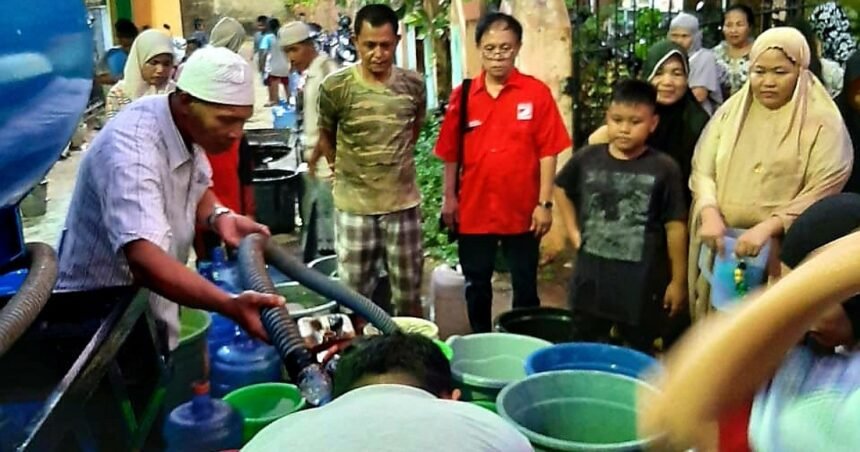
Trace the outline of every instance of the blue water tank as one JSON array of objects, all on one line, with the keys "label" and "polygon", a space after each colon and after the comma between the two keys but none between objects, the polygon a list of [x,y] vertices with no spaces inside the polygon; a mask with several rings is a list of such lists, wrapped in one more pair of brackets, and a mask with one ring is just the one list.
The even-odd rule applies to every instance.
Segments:
[{"label": "blue water tank", "polygon": [[221,400],[211,398],[209,394],[209,384],[205,382],[199,382],[194,385],[194,396],[192,400],[181,405],[172,410],[164,426],[163,433],[167,452],[207,452],[237,449],[242,446],[243,420],[240,414],[229,405]]},{"label": "blue water tank", "polygon": [[16,205],[45,175],[68,143],[85,108],[91,92],[94,60],[93,35],[83,0],[38,0],[16,1],[7,0],[0,2],[0,114],[0,173],[3,181],[0,188],[0,265],[18,256],[22,251],[20,236],[13,213]]},{"label": "blue water tank", "polygon": [[252,338],[244,332],[235,338],[233,342],[220,348],[211,359],[210,375],[213,395],[221,397],[236,389],[253,384],[282,381],[282,363],[275,348]]}]

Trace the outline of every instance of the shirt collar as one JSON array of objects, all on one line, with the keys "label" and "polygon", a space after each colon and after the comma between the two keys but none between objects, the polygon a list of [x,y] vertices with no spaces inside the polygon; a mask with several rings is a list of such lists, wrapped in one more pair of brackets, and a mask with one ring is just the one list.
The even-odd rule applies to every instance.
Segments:
[{"label": "shirt collar", "polygon": [[320,53],[314,59],[309,66],[307,71],[309,75],[315,75],[320,72],[321,68],[327,59],[327,57]]},{"label": "shirt collar", "polygon": [[[509,87],[522,87],[524,76],[515,68],[513,68],[511,73],[505,83],[502,89]],[[482,90],[486,90],[486,83],[485,81],[486,73],[483,69],[477,78],[474,79],[470,89],[470,96],[476,94]]]},{"label": "shirt collar", "polygon": [[159,111],[157,116],[166,148],[168,163],[171,171],[174,171],[187,162],[191,161],[200,148],[197,144],[192,144],[190,153],[174,121],[169,104],[169,95],[160,95],[156,105]]},{"label": "shirt collar", "polygon": [[342,400],[347,400],[355,398],[378,395],[398,395],[434,399],[437,397],[423,389],[411,386],[399,384],[371,384],[371,385],[360,387],[349,391],[344,394],[335,401]]}]

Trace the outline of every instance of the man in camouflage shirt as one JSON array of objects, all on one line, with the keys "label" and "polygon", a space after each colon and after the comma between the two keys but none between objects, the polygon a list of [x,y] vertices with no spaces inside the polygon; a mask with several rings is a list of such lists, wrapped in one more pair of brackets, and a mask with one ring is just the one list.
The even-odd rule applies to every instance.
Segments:
[{"label": "man in camouflage shirt", "polygon": [[320,139],[308,166],[314,170],[320,157],[325,156],[334,171],[334,200],[336,212],[336,242],[339,278],[351,287],[366,296],[371,295],[379,279],[380,261],[384,260],[390,278],[393,304],[399,315],[421,316],[420,292],[423,261],[419,191],[416,182],[414,148],[426,110],[426,94],[422,75],[393,66],[394,52],[399,38],[397,15],[386,5],[372,4],[359,9],[355,21],[355,33],[361,63],[330,74],[321,85],[319,97],[319,119]]}]

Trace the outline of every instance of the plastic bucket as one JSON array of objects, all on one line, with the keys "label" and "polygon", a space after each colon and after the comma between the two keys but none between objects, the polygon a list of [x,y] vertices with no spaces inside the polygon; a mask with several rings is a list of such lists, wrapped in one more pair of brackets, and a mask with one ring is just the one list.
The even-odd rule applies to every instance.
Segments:
[{"label": "plastic bucket", "polygon": [[239,412],[244,420],[243,441],[247,443],[251,438],[268,425],[277,420],[305,408],[306,402],[299,390],[295,385],[284,383],[264,383],[247,386],[233,391],[226,395],[223,400],[229,404]]},{"label": "plastic bucket", "polygon": [[446,343],[438,339],[434,339],[433,341],[440,349],[448,360],[452,362],[454,352],[452,348]]},{"label": "plastic bucket", "polygon": [[253,174],[254,193],[257,207],[257,220],[270,228],[272,234],[291,233],[295,230],[296,202],[301,183],[301,179],[298,174],[292,171],[276,169],[256,169]]},{"label": "plastic bucket", "polygon": [[[280,295],[284,296],[287,300],[287,306],[291,315],[295,318],[312,317],[337,312],[338,308],[337,302],[328,299],[316,293],[293,281],[289,281],[281,284],[276,284],[276,289]],[[329,277],[334,280],[337,280],[336,273],[337,264],[335,256],[326,256],[308,263],[308,267],[313,269]]]},{"label": "plastic bucket", "polygon": [[193,398],[192,382],[206,379],[206,374],[208,355],[208,348],[206,336],[211,324],[211,318],[208,312],[196,309],[182,308],[180,312],[180,337],[178,347],[171,352],[172,372],[171,380],[167,383],[163,409],[168,413],[177,406]]},{"label": "plastic bucket", "polygon": [[[439,329],[436,324],[428,320],[420,318],[402,316],[404,317],[393,317],[392,319],[403,332],[419,334],[434,340],[439,338]],[[370,324],[366,324],[362,331],[366,335],[377,335],[382,333],[377,328]]]},{"label": "plastic bucket", "polygon": [[737,240],[745,231],[740,229],[728,229],[724,238],[724,255],[715,254],[712,267],[709,263],[711,253],[705,244],[701,247],[698,266],[702,274],[709,282],[711,287],[710,292],[711,305],[717,310],[724,311],[735,305],[743,297],[735,290],[735,271],[742,260],[746,265],[743,275],[744,282],[748,291],[762,285],[765,281],[771,245],[770,240],[765,244],[756,257],[744,258],[740,260],[734,256],[734,251]]},{"label": "plastic bucket", "polygon": [[638,378],[648,369],[659,365],[656,359],[643,353],[630,349],[607,344],[579,342],[573,343],[560,344],[536,351],[527,358],[525,364],[525,370],[528,375],[539,373],[562,370],[596,370]]},{"label": "plastic bucket", "polygon": [[452,375],[458,388],[463,392],[463,399],[467,401],[476,400],[495,400],[500,390],[509,383],[525,378],[524,362],[529,355],[538,350],[552,345],[549,341],[527,336],[505,333],[483,333],[465,336],[452,336],[446,341],[455,353],[451,365]]},{"label": "plastic bucket", "polygon": [[533,307],[516,309],[500,314],[494,321],[496,331],[525,335],[539,338],[555,343],[575,341],[573,315],[572,311],[566,309],[546,307]]},{"label": "plastic bucket", "polygon": [[533,375],[503,389],[497,398],[497,408],[499,415],[511,422],[525,435],[536,449],[551,451],[626,451],[646,449],[657,437],[640,439],[637,434],[636,400],[639,391],[657,391],[643,381],[621,375],[595,371],[557,371]]}]

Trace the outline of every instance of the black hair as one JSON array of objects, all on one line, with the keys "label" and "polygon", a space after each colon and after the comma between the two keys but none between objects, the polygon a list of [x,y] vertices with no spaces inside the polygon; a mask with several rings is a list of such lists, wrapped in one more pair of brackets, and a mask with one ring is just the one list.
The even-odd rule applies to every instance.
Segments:
[{"label": "black hair", "polygon": [[737,11],[742,12],[746,16],[749,27],[752,28],[755,24],[755,16],[753,10],[748,6],[744,4],[739,3],[735,3],[730,6],[724,11],[723,16],[723,23],[725,22],[725,18],[728,13],[732,11]]},{"label": "black hair", "polygon": [[203,25],[203,20],[200,18],[198,17],[193,19],[193,26],[196,28]]},{"label": "black hair", "polygon": [[454,390],[449,361],[438,346],[430,339],[418,334],[396,332],[390,335],[365,337],[356,341],[344,351],[337,365],[333,380],[335,398],[357,387],[362,378],[370,376],[378,376],[395,373],[404,374],[412,378],[419,388],[423,389],[439,397],[450,393]]},{"label": "black hair", "polygon": [[483,16],[479,21],[476,27],[475,39],[476,45],[480,45],[481,39],[490,27],[499,23],[504,24],[504,29],[512,31],[515,35],[518,43],[522,43],[523,30],[522,25],[512,16],[502,13],[495,12]]},{"label": "black hair", "polygon": [[321,25],[317,23],[313,22],[309,22],[311,23],[307,23],[308,28],[311,30],[312,34],[317,34],[321,33],[323,29]]},{"label": "black hair", "polygon": [[277,34],[280,28],[280,21],[276,18],[269,18],[267,26],[268,26],[268,30],[272,32],[273,33]]},{"label": "black hair", "polygon": [[116,21],[115,26],[116,33],[118,38],[126,38],[133,39],[137,37],[138,33],[138,28],[131,20],[127,19],[120,19]]},{"label": "black hair", "polygon": [[354,29],[355,37],[359,35],[364,23],[369,23],[371,27],[375,28],[383,26],[387,24],[391,26],[393,32],[397,36],[399,29],[399,20],[394,10],[389,6],[382,4],[371,4],[363,7],[356,13],[355,20]]},{"label": "black hair", "polygon": [[268,21],[268,17],[264,15],[261,15],[257,17],[256,22],[262,24],[266,24]]},{"label": "black hair", "polygon": [[616,83],[613,87],[610,102],[614,103],[632,105],[646,105],[652,108],[652,110],[656,110],[657,102],[657,93],[652,84],[646,81],[637,79],[624,79]]},{"label": "black hair", "polygon": [[[795,268],[814,252],[821,247],[850,234],[860,229],[860,195],[853,193],[842,193],[823,198],[806,209],[795,221],[785,234],[780,250],[780,260],[788,267]],[[856,339],[860,338],[860,296],[856,295],[844,301],[842,305],[852,325],[854,333]]]}]

